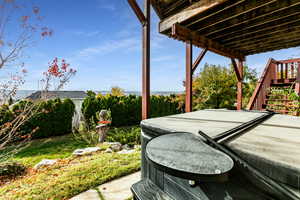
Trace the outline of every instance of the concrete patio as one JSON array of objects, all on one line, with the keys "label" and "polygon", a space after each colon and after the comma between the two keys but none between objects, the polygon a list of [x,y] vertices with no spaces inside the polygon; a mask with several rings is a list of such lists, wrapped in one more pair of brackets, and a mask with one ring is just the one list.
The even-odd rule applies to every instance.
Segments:
[{"label": "concrete patio", "polygon": [[[126,200],[133,196],[132,195],[130,189],[130,188],[132,184],[137,182],[140,180],[141,174],[140,172],[136,172],[136,173],[117,179],[99,186],[95,189],[91,189],[76,196],[70,199],[73,200],[102,200],[104,199],[105,200]],[[103,198],[100,197],[102,195]]]}]

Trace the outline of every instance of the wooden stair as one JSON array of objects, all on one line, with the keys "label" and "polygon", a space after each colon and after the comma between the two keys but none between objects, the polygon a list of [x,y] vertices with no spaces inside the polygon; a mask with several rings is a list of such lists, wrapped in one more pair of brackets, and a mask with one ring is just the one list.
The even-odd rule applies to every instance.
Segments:
[{"label": "wooden stair", "polygon": [[299,115],[299,101],[297,101],[290,99],[288,93],[295,92],[299,95],[300,93],[300,59],[293,59],[287,60],[277,61],[273,59],[269,59],[264,71],[248,104],[247,109],[252,110],[271,110],[283,114]]}]

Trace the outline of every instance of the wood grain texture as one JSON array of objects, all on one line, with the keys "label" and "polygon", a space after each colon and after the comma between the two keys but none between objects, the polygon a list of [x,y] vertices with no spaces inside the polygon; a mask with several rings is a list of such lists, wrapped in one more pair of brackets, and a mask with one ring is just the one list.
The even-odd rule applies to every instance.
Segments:
[{"label": "wood grain texture", "polygon": [[[259,0],[255,1],[241,0],[234,1],[218,0],[201,0],[191,1],[187,0],[173,1],[162,1],[156,0],[153,6],[161,9],[158,13],[161,18],[159,26],[160,32],[168,36],[172,36],[171,29],[174,24],[179,24],[192,32],[196,32],[201,36],[207,39],[204,43],[209,43],[210,40],[222,45],[228,49],[233,49],[241,52],[245,55],[250,55],[275,50],[299,46],[300,44],[298,37],[300,32],[299,30],[300,24],[299,18],[300,12],[300,4],[299,0]],[[224,56],[224,50],[222,46],[217,46],[214,52]],[[185,37],[180,39],[186,41]],[[200,47],[204,47],[202,44]]]}]

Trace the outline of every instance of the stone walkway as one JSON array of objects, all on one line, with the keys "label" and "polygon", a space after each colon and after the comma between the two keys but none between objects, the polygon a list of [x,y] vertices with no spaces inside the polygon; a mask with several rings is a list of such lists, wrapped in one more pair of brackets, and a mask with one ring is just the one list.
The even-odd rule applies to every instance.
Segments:
[{"label": "stone walkway", "polygon": [[131,197],[132,195],[130,189],[131,185],[139,181],[141,176],[140,172],[136,172],[136,173],[117,179],[99,186],[97,189],[92,189],[82,193],[70,199],[73,200],[101,200],[99,193],[100,192],[105,200],[125,200]]}]

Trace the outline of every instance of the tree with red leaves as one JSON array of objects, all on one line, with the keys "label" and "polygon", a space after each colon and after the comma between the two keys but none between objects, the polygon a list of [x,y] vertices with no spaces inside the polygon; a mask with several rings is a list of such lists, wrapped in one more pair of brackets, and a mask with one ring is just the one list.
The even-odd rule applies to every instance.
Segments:
[{"label": "tree with red leaves", "polygon": [[[20,86],[24,84],[25,80],[24,79],[27,73],[27,70],[23,59],[26,57],[26,50],[33,45],[36,40],[50,36],[54,33],[52,30],[42,25],[42,20],[43,18],[40,14],[40,9],[35,6],[31,8],[27,6],[18,4],[21,1],[13,0],[0,0],[0,74],[1,78],[0,83],[0,106],[6,104],[16,93]],[[0,126],[0,150],[4,148],[12,142],[18,134],[18,128],[34,115],[33,114],[37,112],[37,109],[34,103],[26,103],[23,110],[11,121]],[[11,150],[16,153],[22,144],[16,146]],[[3,158],[3,154],[0,154],[0,163]],[[69,67],[63,66],[66,70]],[[29,137],[32,133],[28,133]],[[8,152],[10,155],[12,152]]]},{"label": "tree with red leaves", "polygon": [[52,62],[50,63],[47,71],[42,74],[46,77],[41,81],[44,83],[43,89],[44,87],[44,93],[47,93],[50,89],[53,90],[59,90],[63,88],[66,83],[68,83],[71,78],[75,75],[77,71],[75,69],[71,68],[69,63],[67,63],[65,59],[61,59],[61,61],[60,62],[58,58],[54,58]]}]

